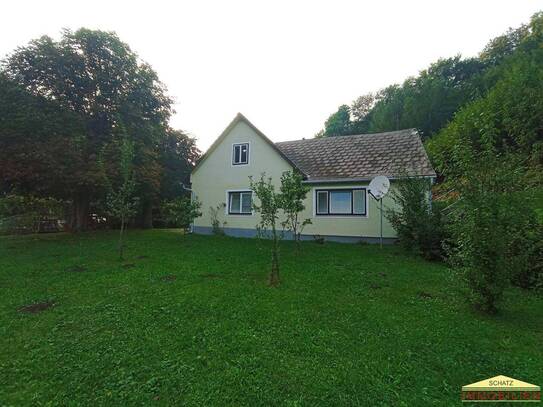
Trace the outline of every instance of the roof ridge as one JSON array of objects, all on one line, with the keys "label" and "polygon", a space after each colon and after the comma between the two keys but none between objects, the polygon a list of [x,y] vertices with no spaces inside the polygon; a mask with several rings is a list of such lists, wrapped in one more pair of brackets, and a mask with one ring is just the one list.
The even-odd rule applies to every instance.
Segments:
[{"label": "roof ridge", "polygon": [[333,140],[358,137],[369,136],[375,137],[376,136],[408,132],[415,133],[420,136],[416,128],[408,128],[404,129],[383,132],[373,133],[365,133],[336,136],[318,137],[297,139],[293,140],[287,140],[275,142],[275,144],[290,143],[297,142],[301,142],[326,140]]}]

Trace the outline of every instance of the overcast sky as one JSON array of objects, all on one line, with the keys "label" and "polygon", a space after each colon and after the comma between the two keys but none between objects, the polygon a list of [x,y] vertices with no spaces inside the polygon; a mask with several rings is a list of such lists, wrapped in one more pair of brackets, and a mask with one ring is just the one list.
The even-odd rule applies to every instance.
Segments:
[{"label": "overcast sky", "polygon": [[172,119],[172,126],[186,131],[197,138],[199,147],[205,150],[237,113],[241,112],[274,141],[312,137],[340,104],[348,104],[358,96],[415,75],[440,57],[476,55],[491,38],[528,21],[530,16],[543,7],[542,0],[396,1],[371,0],[289,1],[150,1],[42,1],[19,0],[3,2],[0,29],[0,54],[4,56],[16,47],[45,34],[58,38],[61,29],[85,27],[113,31],[156,70],[175,100],[176,115]]}]

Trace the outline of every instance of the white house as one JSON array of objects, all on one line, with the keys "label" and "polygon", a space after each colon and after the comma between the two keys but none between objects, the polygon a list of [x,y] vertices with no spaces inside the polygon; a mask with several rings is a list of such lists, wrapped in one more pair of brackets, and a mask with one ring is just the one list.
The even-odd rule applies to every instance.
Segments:
[{"label": "white house", "polygon": [[[380,216],[378,204],[368,193],[369,180],[378,175],[385,175],[391,179],[391,188],[394,188],[394,181],[403,174],[434,178],[435,174],[416,129],[409,129],[383,133],[307,139],[274,143],[239,113],[198,162],[191,175],[192,192],[202,203],[203,215],[194,221],[193,232],[207,234],[212,233],[212,212],[218,208],[218,220],[228,235],[244,237],[255,237],[258,217],[251,209],[253,195],[249,187],[249,177],[258,178],[263,173],[271,177],[278,190],[282,173],[289,170],[297,170],[303,175],[305,183],[311,187],[306,200],[302,219],[309,218],[313,222],[305,227],[302,238],[311,239],[317,235],[328,240],[354,242],[362,240],[372,242],[377,241],[380,234]],[[385,219],[383,228],[385,241],[392,241],[397,234]],[[385,208],[394,204],[389,194],[382,202]]]}]

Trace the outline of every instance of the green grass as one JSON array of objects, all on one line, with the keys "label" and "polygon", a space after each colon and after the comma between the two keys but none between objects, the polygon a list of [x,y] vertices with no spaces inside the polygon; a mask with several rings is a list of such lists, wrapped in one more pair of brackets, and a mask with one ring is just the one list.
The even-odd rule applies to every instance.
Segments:
[{"label": "green grass", "polygon": [[[298,253],[290,242],[281,243],[281,286],[277,289],[266,287],[270,243],[254,240],[185,235],[172,231],[129,231],[126,263],[134,263],[132,268],[121,267],[116,255],[116,233],[90,233],[76,237],[68,235],[48,235],[0,238],[0,405],[42,404],[67,405],[187,404],[192,405],[459,405],[460,386],[501,374],[543,386],[543,298],[535,293],[509,289],[498,317],[486,317],[471,311],[465,304],[447,267],[406,255],[397,247],[304,243]],[[55,301],[55,307],[33,314],[20,312],[19,307],[41,301]],[[81,273],[68,271],[76,265],[87,269]],[[174,274],[175,280],[162,278]]]}]

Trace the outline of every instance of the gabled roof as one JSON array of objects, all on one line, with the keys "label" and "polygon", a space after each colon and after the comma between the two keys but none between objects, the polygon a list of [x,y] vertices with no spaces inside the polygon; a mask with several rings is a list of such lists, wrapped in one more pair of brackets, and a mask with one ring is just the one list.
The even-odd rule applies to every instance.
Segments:
[{"label": "gabled roof", "polygon": [[306,139],[274,143],[268,138],[242,114],[238,112],[236,116],[200,159],[193,170],[197,169],[239,122],[244,122],[294,168],[300,171],[307,182],[363,181],[369,180],[378,175],[384,175],[390,178],[398,178],[406,175],[415,176],[437,177],[431,165],[419,135],[416,129],[409,129],[380,133]]},{"label": "gabled roof", "polygon": [[395,178],[407,175],[435,177],[436,174],[431,165],[423,145],[416,129],[406,129],[392,132],[318,138],[293,141],[279,142],[275,144],[306,176],[308,181],[329,181],[368,180],[378,175],[384,175],[390,178]]},{"label": "gabled roof", "polygon": [[270,139],[255,126],[241,113],[237,113],[237,114],[230,124],[229,124],[221,134],[198,161],[192,172],[194,172],[205,160],[211,153],[222,141],[227,135],[239,122],[243,122],[249,126],[256,133],[267,143],[284,159],[294,168],[298,169],[305,177],[305,173],[292,162],[289,157],[285,155],[283,151],[278,148]]}]

